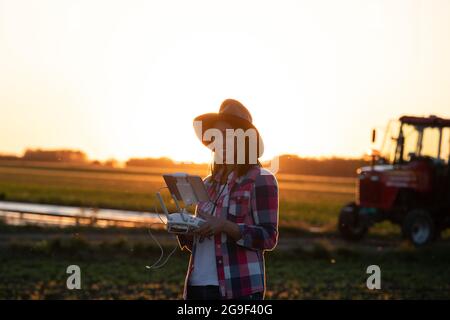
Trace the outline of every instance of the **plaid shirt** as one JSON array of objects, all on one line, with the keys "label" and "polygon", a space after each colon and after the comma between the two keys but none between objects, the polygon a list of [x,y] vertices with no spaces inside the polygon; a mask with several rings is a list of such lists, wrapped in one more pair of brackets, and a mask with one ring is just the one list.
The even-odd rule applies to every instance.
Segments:
[{"label": "plaid shirt", "polygon": [[[276,178],[268,171],[255,165],[245,176],[237,177],[235,170],[229,175],[227,184],[229,192],[220,196],[217,202],[216,215],[223,217],[237,224],[241,233],[241,237],[237,242],[223,232],[214,236],[217,271],[220,290],[223,299],[233,299],[258,292],[265,293],[264,251],[274,249],[278,239],[278,184]],[[185,285],[183,297],[186,298],[186,291],[190,275],[194,267],[195,246],[193,239],[179,234],[178,239],[181,248],[191,251],[191,255]],[[211,199],[216,200],[218,192],[213,181],[219,182],[220,172],[214,177],[209,176],[203,180]],[[199,203],[196,211],[211,207],[211,203]]]}]

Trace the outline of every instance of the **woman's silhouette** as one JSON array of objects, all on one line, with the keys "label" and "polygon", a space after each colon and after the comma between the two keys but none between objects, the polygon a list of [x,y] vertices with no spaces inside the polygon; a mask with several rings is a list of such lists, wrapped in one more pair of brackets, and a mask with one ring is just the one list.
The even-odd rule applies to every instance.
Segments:
[{"label": "woman's silhouette", "polygon": [[211,174],[203,180],[212,201],[198,204],[196,214],[207,221],[193,234],[178,235],[181,248],[189,250],[191,254],[183,295],[184,299],[264,299],[265,288],[264,251],[273,249],[276,245],[278,237],[278,186],[275,176],[263,168],[257,159],[263,154],[263,144],[258,131],[253,124],[249,111],[238,101],[229,98],[222,103],[219,113],[208,113],[193,119],[197,134],[203,143],[214,151],[214,159],[211,165]]}]

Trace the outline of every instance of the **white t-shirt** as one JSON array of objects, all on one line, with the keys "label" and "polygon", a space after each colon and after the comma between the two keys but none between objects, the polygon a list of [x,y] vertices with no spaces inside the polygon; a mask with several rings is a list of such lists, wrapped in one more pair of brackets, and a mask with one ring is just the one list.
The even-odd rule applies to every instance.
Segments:
[{"label": "white t-shirt", "polygon": [[[212,236],[209,238],[204,238],[202,242],[199,241],[200,237],[195,235],[195,245],[194,268],[190,276],[189,284],[194,286],[219,285],[218,280],[216,261],[215,245],[214,236]],[[223,191],[225,195],[228,191],[228,184]],[[216,211],[215,209],[213,215],[215,215]]]},{"label": "white t-shirt", "polygon": [[202,286],[211,285],[219,285],[218,281],[216,261],[214,237],[208,238],[204,238],[203,242],[199,242],[199,237],[196,237],[196,245],[194,261],[194,268],[190,276],[190,285]]}]

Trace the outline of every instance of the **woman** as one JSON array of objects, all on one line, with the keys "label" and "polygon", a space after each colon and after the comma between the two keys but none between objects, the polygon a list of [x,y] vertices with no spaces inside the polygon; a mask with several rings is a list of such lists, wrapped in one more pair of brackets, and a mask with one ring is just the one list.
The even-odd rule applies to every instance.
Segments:
[{"label": "woman", "polygon": [[[194,126],[201,124],[201,128],[196,128],[197,135],[206,146],[214,145],[214,160],[211,167],[211,175],[203,180],[212,202],[199,203],[195,213],[207,221],[192,234],[178,236],[181,248],[189,250],[191,254],[183,295],[185,299],[264,299],[265,288],[264,251],[271,250],[276,246],[278,237],[278,185],[275,177],[268,171],[262,168],[258,160],[263,151],[262,139],[253,124],[249,111],[239,101],[227,99],[222,104],[218,113],[208,113],[194,119]],[[245,138],[245,143],[235,144],[236,138],[229,134],[240,132],[255,133],[257,139]],[[206,138],[211,136],[211,132],[224,136],[222,142]]]}]

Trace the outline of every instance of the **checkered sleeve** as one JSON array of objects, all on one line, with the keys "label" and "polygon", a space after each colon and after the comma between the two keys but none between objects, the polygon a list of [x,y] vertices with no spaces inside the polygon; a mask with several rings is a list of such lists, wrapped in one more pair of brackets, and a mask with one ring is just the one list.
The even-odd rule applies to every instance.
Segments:
[{"label": "checkered sleeve", "polygon": [[279,206],[278,191],[278,184],[275,176],[270,173],[268,174],[260,174],[256,177],[251,197],[251,205],[253,213],[254,221],[253,225],[241,223],[238,224],[241,236],[241,239],[237,240],[237,244],[253,250],[271,250],[275,248],[278,238],[278,210]]}]

